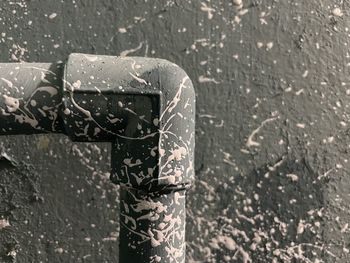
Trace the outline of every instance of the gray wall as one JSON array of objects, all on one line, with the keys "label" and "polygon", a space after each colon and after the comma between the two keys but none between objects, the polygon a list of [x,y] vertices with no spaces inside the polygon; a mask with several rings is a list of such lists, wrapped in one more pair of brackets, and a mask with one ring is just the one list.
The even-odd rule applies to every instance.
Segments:
[{"label": "gray wall", "polygon": [[[0,2],[0,61],[52,62],[65,59],[72,51],[99,54],[143,56],[165,58],[178,64],[185,69],[194,82],[197,98],[196,159],[196,180],[188,197],[187,242],[187,263],[208,262],[350,262],[350,200],[349,127],[350,123],[349,40],[349,2],[325,0],[242,0],[218,0],[16,0]],[[108,144],[71,143],[66,137],[57,135],[0,137],[0,262],[118,262],[118,187],[111,184],[108,179],[110,168],[110,148]]]}]

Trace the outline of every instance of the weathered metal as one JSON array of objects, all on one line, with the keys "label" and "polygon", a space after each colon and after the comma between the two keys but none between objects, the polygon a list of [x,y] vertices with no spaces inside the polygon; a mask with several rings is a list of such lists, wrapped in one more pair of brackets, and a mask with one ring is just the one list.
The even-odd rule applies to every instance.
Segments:
[{"label": "weathered metal", "polygon": [[111,180],[121,186],[120,262],[185,262],[185,194],[194,176],[193,162],[194,148],[195,98],[192,83],[184,71],[176,65],[165,60],[135,57],[120,57],[71,54],[64,66],[60,63],[56,64],[23,63],[11,64],[0,64],[0,75],[2,79],[0,105],[0,135],[57,132],[66,134],[74,141],[90,142],[107,141],[112,143],[112,167]]}]

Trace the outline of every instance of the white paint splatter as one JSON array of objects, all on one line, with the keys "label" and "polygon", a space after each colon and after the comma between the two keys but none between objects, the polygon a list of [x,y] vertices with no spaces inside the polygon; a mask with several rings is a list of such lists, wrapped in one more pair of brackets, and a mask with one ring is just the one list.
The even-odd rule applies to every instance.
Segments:
[{"label": "white paint splatter", "polygon": [[298,181],[299,178],[298,175],[294,174],[288,174],[285,176],[289,178],[293,181]]},{"label": "white paint splatter", "polygon": [[334,16],[341,17],[343,16],[343,11],[338,7],[337,7],[333,9],[332,13]]},{"label": "white paint splatter", "polygon": [[212,83],[218,84],[221,83],[217,81],[213,78],[209,78],[205,76],[201,75],[200,77],[199,75],[198,82],[203,83],[209,83],[207,82]]},{"label": "white paint splatter", "polygon": [[3,95],[4,100],[5,104],[7,107],[8,112],[14,112],[18,110],[19,106],[19,100],[16,98],[10,97],[6,95]]},{"label": "white paint splatter", "polygon": [[49,15],[49,19],[55,19],[53,18],[57,17],[57,13],[53,13]]},{"label": "white paint splatter", "polygon": [[302,123],[298,123],[295,125],[299,128],[300,128],[304,129],[306,126],[306,124]]},{"label": "white paint splatter", "polygon": [[202,1],[201,6],[202,4],[201,9],[201,11],[206,12],[207,12],[208,16],[208,18],[210,21],[213,17],[213,12],[215,12],[215,9],[214,9],[210,7],[204,3]]},{"label": "white paint splatter", "polygon": [[266,45],[266,50],[269,50],[273,48],[274,44],[273,42],[268,42]]},{"label": "white paint splatter", "polygon": [[130,75],[136,80],[140,83],[147,85],[148,85],[147,81],[129,72]]},{"label": "white paint splatter", "polygon": [[0,230],[10,226],[10,224],[8,220],[6,219],[0,219]]},{"label": "white paint splatter", "polygon": [[120,54],[121,57],[125,57],[131,53],[133,53],[141,49],[143,45],[144,42],[140,42],[138,46],[135,48],[122,51]]},{"label": "white paint splatter", "polygon": [[259,127],[254,130],[253,131],[249,136],[246,143],[246,147],[249,147],[247,148],[254,146],[260,146],[260,143],[256,141],[254,141],[254,137],[266,123],[271,122],[277,119],[277,117],[273,117],[268,119],[267,119],[263,121]]}]

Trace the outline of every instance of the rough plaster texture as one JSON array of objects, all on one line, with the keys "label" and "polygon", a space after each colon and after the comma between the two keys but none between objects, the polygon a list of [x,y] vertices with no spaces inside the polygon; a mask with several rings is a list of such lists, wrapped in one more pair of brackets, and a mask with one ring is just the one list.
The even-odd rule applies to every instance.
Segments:
[{"label": "rough plaster texture", "polygon": [[[187,227],[187,263],[204,262],[349,262],[350,236],[350,184],[348,155],[349,151],[349,59],[348,46],[349,2],[324,0],[297,1],[278,0],[195,0],[115,1],[109,0],[51,1],[37,0],[33,1],[2,1],[0,8],[0,61],[29,61],[52,62],[65,59],[72,52],[133,56],[161,57],[174,62],[184,68],[194,82],[197,97],[196,160],[196,181],[188,196]],[[108,144],[71,143],[67,137],[56,135],[1,137],[0,181],[0,262],[118,262],[118,190],[108,179],[110,168],[110,150]]]}]

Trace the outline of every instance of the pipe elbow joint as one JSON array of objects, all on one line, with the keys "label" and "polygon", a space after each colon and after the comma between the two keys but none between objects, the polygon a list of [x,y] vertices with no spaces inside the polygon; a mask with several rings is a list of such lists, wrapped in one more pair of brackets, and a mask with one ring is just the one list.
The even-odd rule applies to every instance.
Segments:
[{"label": "pipe elbow joint", "polygon": [[131,57],[96,56],[80,54],[71,54],[65,67],[61,116],[63,120],[66,134],[74,141],[107,141],[112,143],[112,156],[111,160],[112,170],[111,177],[112,181],[127,187],[148,191],[154,191],[177,188],[185,188],[192,182],[194,175],[195,113],[195,95],[192,83],[186,73],[178,66],[166,60],[149,58]]}]

